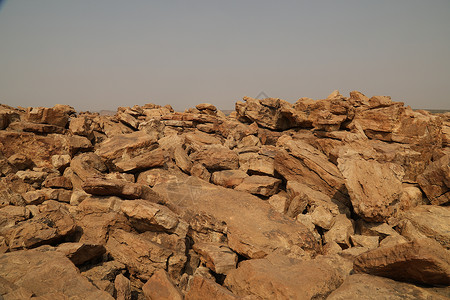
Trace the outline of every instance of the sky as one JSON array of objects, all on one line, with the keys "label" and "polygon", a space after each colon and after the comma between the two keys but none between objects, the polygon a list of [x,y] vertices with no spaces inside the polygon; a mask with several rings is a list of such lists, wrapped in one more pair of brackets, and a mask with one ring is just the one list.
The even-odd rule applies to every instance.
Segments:
[{"label": "sky", "polygon": [[303,96],[323,100],[336,88],[346,97],[350,91],[357,90],[370,97],[374,95],[390,95],[394,101],[402,101],[413,108],[450,109],[450,0],[340,0],[302,1],[230,0],[224,1],[78,0],[0,0],[0,59],[0,103],[23,107],[68,104],[79,110],[114,110],[119,106],[142,105],[146,103],[170,104],[178,111],[204,102],[211,103],[222,109],[234,109],[234,104],[245,96],[255,97],[262,92],[270,97],[280,98],[293,103]]}]

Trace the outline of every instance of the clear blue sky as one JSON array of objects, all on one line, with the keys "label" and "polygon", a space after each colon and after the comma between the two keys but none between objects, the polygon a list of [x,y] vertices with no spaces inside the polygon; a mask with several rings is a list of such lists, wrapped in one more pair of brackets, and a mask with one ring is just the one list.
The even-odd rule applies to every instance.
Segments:
[{"label": "clear blue sky", "polygon": [[100,110],[145,103],[170,104],[179,110],[204,102],[212,103],[222,109],[234,109],[234,103],[244,96],[255,96],[263,90],[267,95],[295,102],[299,97],[324,98],[336,88],[346,95],[353,90],[359,90],[367,95],[390,95],[396,101],[402,101],[415,108],[450,109],[450,0],[392,0],[274,1],[234,0],[222,1],[78,0],[74,1],[54,0],[5,0],[0,10],[0,103],[16,106],[52,106],[57,103],[70,104],[78,110]]}]

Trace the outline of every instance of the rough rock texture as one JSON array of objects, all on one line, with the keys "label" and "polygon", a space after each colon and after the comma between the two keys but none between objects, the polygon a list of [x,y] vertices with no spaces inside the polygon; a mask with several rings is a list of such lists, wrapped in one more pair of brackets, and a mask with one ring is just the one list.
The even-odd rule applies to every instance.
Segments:
[{"label": "rough rock texture", "polygon": [[450,297],[449,284],[449,198],[450,114],[434,114],[409,108],[387,96],[368,96],[353,90],[347,98],[336,90],[324,99],[301,98],[293,104],[277,98],[255,99],[246,97],[236,104],[236,111],[226,115],[210,103],[202,103],[183,112],[175,112],[172,107],[149,104],[118,108],[115,114],[77,112],[70,106],[16,108],[0,104],[0,299],[248,299],[409,299],[446,299]]}]

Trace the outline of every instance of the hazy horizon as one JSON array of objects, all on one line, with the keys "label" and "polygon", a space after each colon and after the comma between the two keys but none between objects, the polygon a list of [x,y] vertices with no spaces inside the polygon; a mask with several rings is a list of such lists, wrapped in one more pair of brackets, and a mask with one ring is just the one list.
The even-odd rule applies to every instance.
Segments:
[{"label": "hazy horizon", "polygon": [[168,1],[160,2],[137,0],[128,1],[108,0],[85,1],[25,0],[0,2],[0,103],[15,106],[52,106],[58,103],[71,105],[79,111],[115,110],[119,106],[129,106],[153,103],[161,105],[169,104],[179,111],[203,102],[209,102],[224,110],[230,109],[245,96],[256,97],[260,92],[294,103],[300,96],[323,100],[336,88],[346,97],[353,90],[358,90],[370,97],[374,95],[390,95],[394,101],[401,101],[413,108],[438,109],[450,110],[450,1],[387,0],[303,1]]}]

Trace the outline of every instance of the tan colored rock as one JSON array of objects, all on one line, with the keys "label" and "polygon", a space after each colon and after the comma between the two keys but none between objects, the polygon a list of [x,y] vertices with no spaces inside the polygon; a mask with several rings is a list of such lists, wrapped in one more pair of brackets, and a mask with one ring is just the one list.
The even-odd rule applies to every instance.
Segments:
[{"label": "tan colored rock", "polygon": [[288,205],[288,198],[286,193],[285,192],[281,192],[279,193],[274,195],[269,198],[268,201],[272,206],[274,210],[282,214],[283,214],[286,212]]},{"label": "tan colored rock", "polygon": [[201,111],[206,110],[215,111],[218,109],[215,106],[209,103],[202,103],[197,105],[196,104],[196,108]]},{"label": "tan colored rock", "polygon": [[122,172],[134,172],[148,169],[156,167],[160,167],[164,165],[165,159],[163,151],[159,147],[157,149],[147,152],[126,160],[121,160],[115,163],[115,170]]},{"label": "tan colored rock", "polygon": [[233,188],[240,184],[248,175],[244,172],[240,170],[224,170],[222,171],[218,171],[213,173],[211,179],[211,180],[214,184],[223,186],[229,188]]},{"label": "tan colored rock", "polygon": [[135,130],[137,130],[139,126],[140,121],[130,114],[124,111],[118,111],[116,115],[115,116],[119,121]]},{"label": "tan colored rock", "polygon": [[36,188],[40,188],[41,185],[48,175],[48,173],[46,172],[27,170],[23,171],[20,171],[16,172],[15,176],[19,178],[24,182],[32,185]]},{"label": "tan colored rock", "polygon": [[80,243],[61,243],[56,249],[56,251],[63,253],[66,257],[70,259],[75,265],[81,265],[87,262],[102,256],[106,251],[103,245],[95,245]]},{"label": "tan colored rock", "polygon": [[62,176],[56,176],[58,177],[54,177],[48,178],[44,181],[43,186],[49,188],[61,188],[69,190],[71,190],[73,187],[71,180],[66,177]]},{"label": "tan colored rock", "polygon": [[87,278],[92,282],[96,282],[104,280],[109,281],[114,281],[116,277],[120,274],[124,273],[126,270],[125,265],[119,262],[112,260],[113,261],[102,262],[96,265],[85,271],[81,272],[82,275]]},{"label": "tan colored rock", "polygon": [[92,195],[103,196],[117,196],[122,197],[126,199],[142,199],[151,201],[157,203],[163,203],[163,199],[148,186],[140,184],[132,183],[124,180],[116,179],[109,180],[98,178],[92,178],[85,181],[82,187],[84,191]]},{"label": "tan colored rock", "polygon": [[172,255],[172,251],[164,248],[157,244],[147,240],[137,234],[131,233],[121,230],[116,230],[110,234],[106,247],[109,254],[116,260],[126,265],[130,273],[143,280],[148,280],[157,269],[165,269],[168,259]]},{"label": "tan colored rock", "polygon": [[174,158],[177,165],[183,172],[189,173],[192,167],[192,163],[189,157],[184,149],[180,146],[174,148]]},{"label": "tan colored rock", "polygon": [[[247,260],[240,263],[238,268],[230,272],[225,280],[225,286],[229,288],[233,293],[241,297],[250,296],[260,299],[325,299],[327,295],[340,286],[350,271],[351,267],[343,267],[345,264],[342,259],[337,261],[330,261],[326,258],[322,258],[308,261],[302,261],[280,256],[275,256],[271,255],[266,258],[260,259]],[[338,268],[339,261],[341,265]]]},{"label": "tan colored rock", "polygon": [[70,164],[71,159],[70,155],[66,155],[53,155],[51,158],[52,165],[61,172],[63,172],[67,166],[68,167]]},{"label": "tan colored rock", "polygon": [[210,279],[205,278],[201,276],[194,276],[191,283],[190,282],[190,287],[188,291],[185,296],[185,300],[208,300],[212,299],[229,300],[236,300],[240,298],[235,295],[225,288],[218,284],[214,281]]},{"label": "tan colored rock", "polygon": [[79,116],[76,118],[71,118],[69,126],[70,131],[74,134],[84,136],[90,139],[92,139],[93,135],[93,131],[94,127],[92,119],[86,116]]},{"label": "tan colored rock", "polygon": [[352,234],[354,234],[354,229],[353,225],[352,220],[348,219],[345,214],[341,214],[337,216],[336,215],[334,224],[331,229],[324,234],[324,240],[326,244],[332,241],[342,245],[350,246],[350,242],[349,239]]},{"label": "tan colored rock", "polygon": [[197,162],[202,164],[209,170],[216,170],[235,169],[239,169],[239,158],[237,153],[221,145],[211,145],[209,146],[204,146],[198,151],[194,153],[190,156],[193,162]]},{"label": "tan colored rock", "polygon": [[386,277],[400,281],[413,282],[434,285],[450,285],[450,253],[436,242],[429,239],[421,239],[398,245],[391,247],[384,247],[372,250],[357,257],[354,263],[354,271],[361,273],[366,273],[374,275]]},{"label": "tan colored rock", "polygon": [[56,106],[52,108],[36,107],[32,108],[28,108],[26,113],[25,120],[33,123],[44,124],[56,125],[57,126],[64,127],[68,124],[69,116],[66,111],[63,110]]},{"label": "tan colored rock", "polygon": [[334,215],[327,209],[322,206],[320,206],[315,208],[311,215],[312,222],[316,225],[322,228],[327,230],[331,229],[334,224],[335,220]]},{"label": "tan colored rock", "polygon": [[399,180],[389,164],[381,164],[375,161],[368,161],[361,158],[353,157],[355,158],[342,158],[338,159],[338,166],[346,180],[345,182],[354,209],[357,214],[367,221],[382,222],[386,220],[391,216],[395,214],[397,210],[397,204],[400,200],[402,192],[402,185],[400,180]]},{"label": "tan colored rock", "polygon": [[163,270],[156,271],[144,285],[142,288],[144,294],[147,299],[158,300],[169,299],[178,300],[182,300],[183,298],[180,292],[174,285],[174,284],[168,276],[168,274]]},{"label": "tan colored rock", "polygon": [[16,251],[0,255],[0,278],[3,278],[19,287],[23,288],[30,292],[35,296],[44,299],[99,299],[115,299],[109,295],[95,288],[87,279],[80,275],[78,270],[69,259],[60,253],[52,251],[42,252],[38,250],[29,250],[25,251]]},{"label": "tan colored rock", "polygon": [[192,176],[194,176],[203,180],[207,182],[209,182],[211,177],[211,173],[208,170],[202,163],[197,162],[193,164],[193,165],[190,172]]},{"label": "tan colored rock", "polygon": [[115,279],[114,284],[116,292],[116,300],[130,300],[132,299],[131,290],[131,285],[130,280],[121,274],[118,274]]},{"label": "tan colored rock", "polygon": [[227,272],[236,268],[238,258],[236,254],[229,248],[225,245],[216,243],[210,243],[198,242],[193,245],[193,249],[201,256],[201,260],[205,262],[206,266],[216,273],[219,274],[226,274]]},{"label": "tan colored rock", "polygon": [[[269,204],[250,194],[229,189],[209,184],[198,179],[180,174],[177,179],[170,179],[166,182],[155,185],[154,190],[164,196],[167,200],[185,220],[191,219],[193,214],[203,213],[211,216],[220,222],[225,222],[227,226],[228,246],[234,251],[246,257],[253,258],[263,257],[276,250],[296,253],[301,256],[303,252],[302,248],[313,253],[319,249],[314,238],[309,231],[303,226],[274,211]],[[236,218],[236,211],[240,212],[240,216]]]},{"label": "tan colored rock", "polygon": [[348,277],[341,286],[330,294],[327,299],[332,300],[360,299],[363,300],[376,300],[380,299],[393,300],[401,300],[405,299],[412,300],[442,299],[443,300],[447,298],[436,293],[431,290],[410,284],[404,283],[381,277],[373,276],[365,274],[355,274]]},{"label": "tan colored rock", "polygon": [[353,235],[351,235],[350,238],[351,241],[354,246],[358,246],[365,247],[369,249],[374,249],[378,247],[379,243],[379,237],[377,236],[354,235]]},{"label": "tan colored rock", "polygon": [[86,153],[82,153],[72,159],[70,163],[70,167],[73,172],[75,172],[82,181],[86,181],[88,178],[95,177],[102,177],[103,173],[107,171],[107,167],[106,166],[99,156],[91,152]]},{"label": "tan colored rock", "polygon": [[432,204],[437,205],[442,205],[448,203],[450,200],[450,155],[445,155],[438,160],[430,164],[426,169],[424,173],[418,176],[417,180],[420,186]]},{"label": "tan colored rock", "polygon": [[277,193],[282,180],[267,176],[253,175],[247,177],[243,179],[242,183],[241,183],[235,187],[235,190],[248,192],[248,193],[260,195],[268,197]]}]

